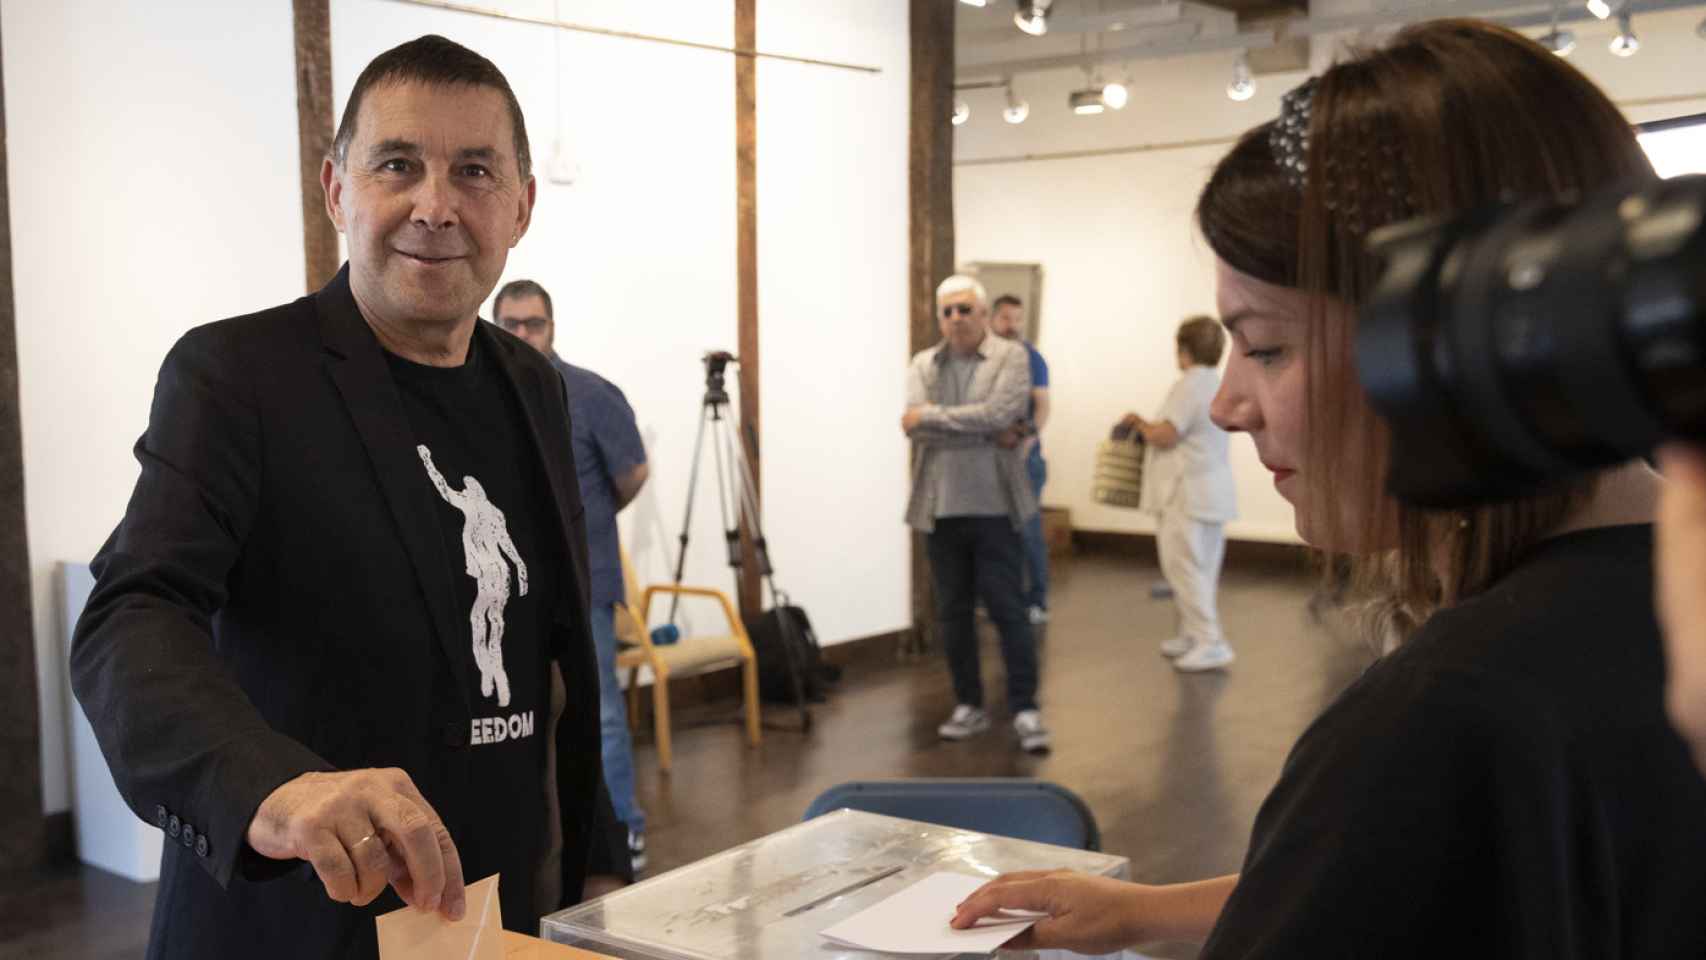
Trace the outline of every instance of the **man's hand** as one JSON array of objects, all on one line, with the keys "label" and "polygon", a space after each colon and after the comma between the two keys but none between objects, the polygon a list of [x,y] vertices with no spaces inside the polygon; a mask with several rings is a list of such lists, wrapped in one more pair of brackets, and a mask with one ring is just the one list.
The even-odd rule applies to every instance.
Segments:
[{"label": "man's hand", "polygon": [[1015,426],[1006,429],[995,435],[995,443],[1003,449],[1009,450],[1016,449],[1028,437],[1021,427]]},{"label": "man's hand", "polygon": [[262,802],[247,831],[247,842],[259,855],[274,859],[304,859],[312,864],[330,899],[360,905],[371,903],[390,883],[406,903],[426,911],[440,910],[448,919],[460,920],[465,911],[464,879],[460,859],[448,830],[405,772],[398,769],[368,769],[347,772],[307,773],[284,783]]},{"label": "man's hand", "polygon": [[907,409],[902,418],[901,423],[903,432],[909,434],[918,427],[922,420],[924,408],[920,406],[912,406]]},{"label": "man's hand", "polygon": [[1064,870],[1023,872],[1003,875],[975,892],[960,905],[950,924],[956,929],[969,929],[980,919],[1007,910],[1035,911],[1048,915],[1006,945],[1002,949],[1063,949],[1090,955],[1116,953],[1150,938],[1142,921],[1142,895],[1147,888],[1131,883]]},{"label": "man's hand", "polygon": [[1655,572],[1658,610],[1663,627],[1667,656],[1667,704],[1671,720],[1693,751],[1697,766],[1706,773],[1706,453],[1691,447],[1675,444],[1660,451],[1660,465],[1666,481],[1658,512]]}]

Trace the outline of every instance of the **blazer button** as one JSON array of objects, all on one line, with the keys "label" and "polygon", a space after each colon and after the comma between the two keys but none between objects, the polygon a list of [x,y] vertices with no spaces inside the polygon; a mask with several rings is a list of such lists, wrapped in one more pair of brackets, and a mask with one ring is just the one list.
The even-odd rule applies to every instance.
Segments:
[{"label": "blazer button", "polygon": [[178,816],[173,815],[168,819],[167,832],[171,838],[176,839],[181,835],[182,827],[182,822]]},{"label": "blazer button", "polygon": [[166,830],[169,820],[169,811],[162,805],[157,805],[155,812],[155,820],[156,826],[163,830]]},{"label": "blazer button", "polygon": [[205,834],[196,837],[195,851],[198,856],[205,859],[210,855],[210,848],[208,840]]},{"label": "blazer button", "polygon": [[182,824],[181,839],[183,845],[187,848],[192,848],[197,835],[193,827],[189,823]]},{"label": "blazer button", "polygon": [[464,719],[447,721],[442,725],[442,742],[446,747],[459,748],[466,746],[468,742],[469,730],[469,721]]}]

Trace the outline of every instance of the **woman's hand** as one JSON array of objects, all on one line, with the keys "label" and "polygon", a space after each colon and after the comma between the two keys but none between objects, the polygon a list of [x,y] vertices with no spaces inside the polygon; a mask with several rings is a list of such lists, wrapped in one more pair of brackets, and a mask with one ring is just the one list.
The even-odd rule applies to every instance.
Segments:
[{"label": "woman's hand", "polygon": [[1124,440],[1135,434],[1141,435],[1146,422],[1137,413],[1127,413],[1116,424],[1109,435],[1116,440]]},{"label": "woman's hand", "polygon": [[1148,888],[1132,883],[1068,871],[1033,871],[1003,875],[976,891],[962,903],[950,924],[957,929],[969,929],[981,918],[998,915],[1003,909],[1047,913],[1047,917],[1004,946],[1004,950],[1060,948],[1091,955],[1117,952],[1150,938],[1143,922],[1143,894]]},{"label": "woman's hand", "polygon": [[1657,603],[1664,634],[1667,656],[1667,702],[1671,720],[1693,751],[1697,765],[1706,773],[1706,454],[1694,447],[1675,445],[1661,451],[1660,462],[1666,481],[1659,508],[1655,571]]}]

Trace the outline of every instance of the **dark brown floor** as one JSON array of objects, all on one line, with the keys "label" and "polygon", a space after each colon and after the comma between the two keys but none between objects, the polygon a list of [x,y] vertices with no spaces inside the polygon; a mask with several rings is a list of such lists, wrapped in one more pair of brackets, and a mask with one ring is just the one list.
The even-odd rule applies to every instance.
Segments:
[{"label": "dark brown floor", "polygon": [[[1005,724],[976,741],[950,745],[937,741],[933,728],[953,706],[946,670],[938,657],[918,663],[879,663],[856,666],[830,704],[819,707],[812,735],[767,730],[763,748],[746,750],[724,707],[699,707],[677,724],[674,774],[660,776],[648,738],[637,745],[638,792],[649,817],[650,872],[660,872],[793,824],[818,792],[845,780],[914,776],[1035,776],[1078,791],[1097,814],[1106,849],[1129,856],[1140,882],[1174,882],[1233,872],[1240,863],[1252,820],[1291,743],[1328,700],[1369,661],[1366,652],[1328,635],[1308,614],[1309,576],[1282,569],[1229,571],[1222,588],[1222,620],[1240,658],[1229,673],[1180,677],[1154,650],[1174,624],[1171,603],[1147,598],[1155,567],[1127,558],[1091,555],[1056,565],[1052,620],[1043,643],[1043,709],[1058,744],[1052,756],[1034,759],[1019,753]],[[0,898],[0,958],[100,960],[141,957],[154,889],[84,868],[70,870],[23,894]],[[1000,661],[992,640],[985,649],[985,672],[994,710],[1004,721]],[[1193,957],[1188,944],[1150,948],[1158,956]],[[797,720],[788,710],[770,710],[768,718],[780,724]]]}]

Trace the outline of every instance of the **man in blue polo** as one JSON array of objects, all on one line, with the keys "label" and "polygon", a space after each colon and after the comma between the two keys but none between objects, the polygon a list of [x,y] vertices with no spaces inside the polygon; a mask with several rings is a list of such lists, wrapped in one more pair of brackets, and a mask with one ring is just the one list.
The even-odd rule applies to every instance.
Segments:
[{"label": "man in blue polo", "polygon": [[[1040,433],[1050,415],[1049,368],[1043,357],[1030,342],[1023,339],[1024,325],[1023,303],[1018,297],[1004,293],[993,301],[989,330],[1001,337],[1020,342],[1026,350],[1031,378],[1030,400],[1027,419],[1018,425],[1016,432],[1022,435],[1020,442],[1025,445],[1025,466],[1033,494],[1040,502],[1041,492],[1046,482],[1047,470],[1040,443]],[[1041,510],[1026,520],[1021,532],[1024,546],[1025,588],[1024,600],[1031,624],[1040,626],[1048,621],[1048,556],[1043,534]]]},{"label": "man in blue polo", "polygon": [[626,823],[632,867],[637,873],[645,867],[645,817],[635,798],[632,750],[625,705],[616,670],[615,606],[623,600],[624,585],[615,515],[635,498],[648,477],[646,455],[633,411],[619,388],[591,371],[566,363],[554,350],[554,316],[550,294],[532,280],[514,280],[501,288],[493,302],[494,322],[546,355],[564,380],[570,405],[572,440],[587,532],[591,625],[597,653],[600,683],[602,750],[605,778],[617,818]]}]

